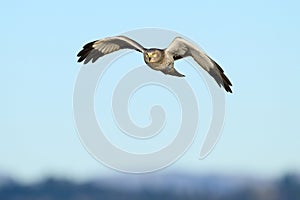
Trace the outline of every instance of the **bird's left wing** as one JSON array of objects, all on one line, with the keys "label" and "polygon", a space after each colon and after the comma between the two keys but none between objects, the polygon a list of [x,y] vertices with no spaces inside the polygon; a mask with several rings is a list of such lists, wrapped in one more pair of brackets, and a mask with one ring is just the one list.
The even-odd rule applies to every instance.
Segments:
[{"label": "bird's left wing", "polygon": [[132,49],[143,53],[146,49],[141,45],[133,40],[127,37],[123,36],[117,36],[115,37],[110,37],[94,41],[89,43],[85,45],[81,51],[77,54],[77,57],[79,57],[78,62],[80,62],[84,61],[84,64],[86,64],[90,61],[95,62],[98,58],[110,53],[117,51],[121,49]]},{"label": "bird's left wing", "polygon": [[177,60],[186,57],[190,56],[205,70],[215,79],[219,86],[223,86],[226,91],[232,93],[230,86],[232,86],[231,82],[230,81],[226,76],[224,73],[223,69],[213,60],[202,50],[193,44],[186,40],[180,37],[176,37],[171,43],[165,50],[165,54],[166,53],[172,56],[173,56],[174,60]]}]

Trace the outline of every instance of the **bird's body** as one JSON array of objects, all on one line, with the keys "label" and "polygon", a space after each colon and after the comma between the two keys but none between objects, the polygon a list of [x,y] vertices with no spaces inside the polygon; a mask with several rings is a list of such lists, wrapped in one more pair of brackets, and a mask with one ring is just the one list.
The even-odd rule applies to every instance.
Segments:
[{"label": "bird's body", "polygon": [[160,71],[164,73],[165,74],[167,74],[175,76],[183,77],[185,75],[178,73],[174,67],[174,58],[168,54],[165,53],[165,49],[160,49],[152,48],[150,49],[145,49],[144,56],[144,60],[147,65],[154,70]]},{"label": "bird's body", "polygon": [[102,39],[91,42],[85,45],[81,51],[76,55],[79,57],[78,62],[84,61],[84,65],[90,61],[95,62],[98,58],[110,53],[117,51],[121,49],[132,49],[143,53],[144,60],[147,65],[154,70],[160,71],[166,74],[175,76],[184,77],[184,75],[178,72],[174,67],[174,61],[186,57],[190,56],[205,70],[215,79],[219,86],[223,86],[227,92],[232,92],[230,86],[232,85],[231,83],[224,73],[223,69],[213,60],[208,56],[204,52],[194,45],[180,37],[176,37],[167,48],[163,49],[152,48],[148,49],[145,48],[138,43],[131,39],[127,37],[123,36],[117,36]]}]

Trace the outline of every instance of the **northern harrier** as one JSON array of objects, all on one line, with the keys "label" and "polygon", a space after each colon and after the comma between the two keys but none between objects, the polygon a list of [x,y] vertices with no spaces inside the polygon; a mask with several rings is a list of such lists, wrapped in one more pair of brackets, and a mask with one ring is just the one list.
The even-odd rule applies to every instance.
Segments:
[{"label": "northern harrier", "polygon": [[123,36],[118,36],[114,37],[110,37],[94,41],[89,43],[85,45],[81,51],[76,55],[79,57],[78,62],[84,61],[84,65],[91,61],[95,62],[98,58],[110,53],[123,49],[132,49],[143,53],[145,63],[151,68],[173,76],[184,77],[184,75],[178,72],[174,67],[174,61],[183,58],[190,56],[205,70],[212,76],[220,87],[223,86],[226,91],[232,93],[230,86],[232,86],[231,82],[226,76],[222,68],[203,51],[196,46],[184,39],[180,37],[176,37],[170,44],[167,48],[163,49],[152,48],[148,49],[145,48],[141,45],[133,40],[127,37]]}]

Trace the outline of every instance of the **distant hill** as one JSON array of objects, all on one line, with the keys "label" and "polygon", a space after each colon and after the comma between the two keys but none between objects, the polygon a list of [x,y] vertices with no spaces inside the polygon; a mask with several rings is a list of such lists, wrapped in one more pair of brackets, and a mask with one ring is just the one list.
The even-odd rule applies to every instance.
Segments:
[{"label": "distant hill", "polygon": [[256,177],[236,176],[210,175],[203,176],[188,174],[178,174],[177,173],[160,175],[151,174],[141,175],[123,175],[96,179],[83,183],[78,183],[68,180],[48,178],[41,182],[24,185],[4,176],[0,176],[0,200],[83,200],[92,200],[96,199],[115,200],[129,199],[132,200],[141,199],[145,200],[160,199],[167,199],[180,200],[184,199],[197,200],[201,199],[212,200],[296,200],[300,199],[300,180],[299,176],[291,174],[286,175],[277,180],[263,180]]}]

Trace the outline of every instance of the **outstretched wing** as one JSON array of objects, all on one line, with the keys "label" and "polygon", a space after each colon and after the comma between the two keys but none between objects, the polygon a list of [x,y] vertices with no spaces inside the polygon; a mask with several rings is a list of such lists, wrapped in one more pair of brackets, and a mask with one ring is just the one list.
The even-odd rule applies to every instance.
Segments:
[{"label": "outstretched wing", "polygon": [[94,41],[89,43],[85,45],[81,51],[77,54],[77,57],[79,57],[78,62],[80,62],[84,61],[84,64],[86,64],[90,61],[95,62],[98,58],[110,53],[117,51],[121,49],[132,49],[143,53],[146,49],[138,43],[131,39],[127,37],[123,36],[117,36],[115,37],[110,37]]},{"label": "outstretched wing", "polygon": [[232,93],[230,86],[232,86],[231,82],[230,81],[226,76],[224,73],[223,69],[213,60],[203,51],[196,46],[184,39],[180,37],[176,37],[171,43],[165,51],[165,53],[169,54],[169,55],[173,56],[174,60],[177,60],[188,56],[192,56],[195,61],[214,78],[220,87],[223,86],[226,91]]}]

